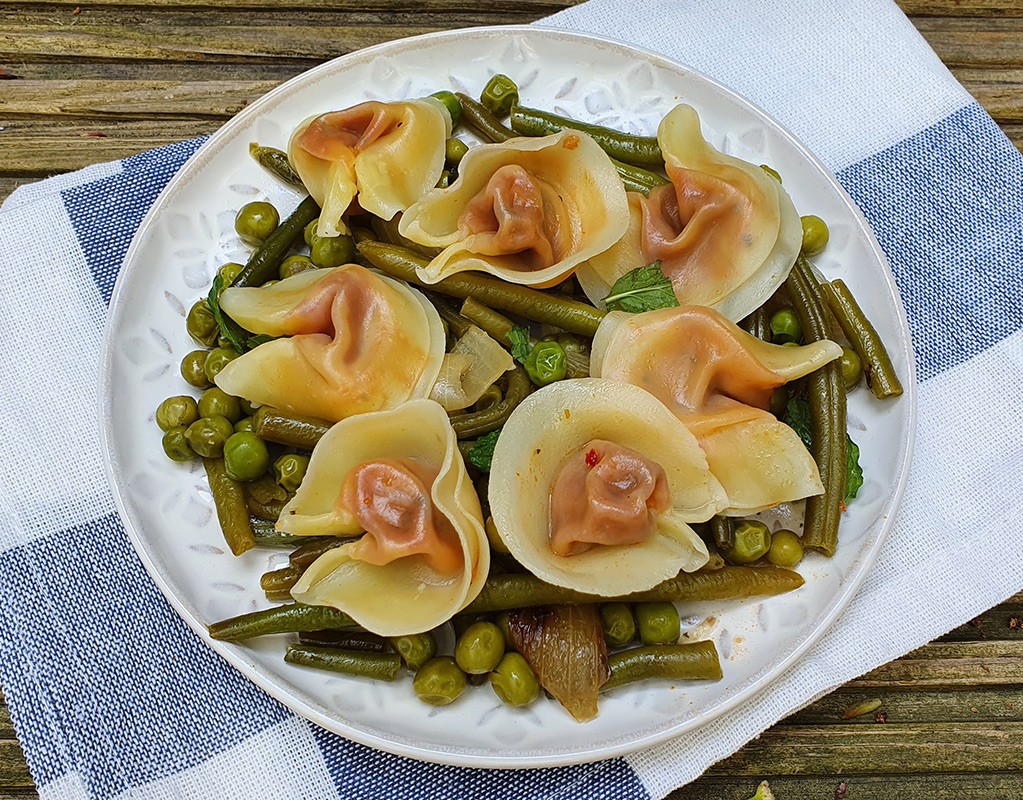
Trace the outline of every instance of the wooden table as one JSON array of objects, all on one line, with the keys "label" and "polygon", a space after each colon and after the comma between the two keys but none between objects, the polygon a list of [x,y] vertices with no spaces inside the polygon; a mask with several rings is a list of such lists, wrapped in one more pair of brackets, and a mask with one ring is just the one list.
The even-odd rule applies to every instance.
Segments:
[{"label": "wooden table", "polygon": [[[527,23],[572,4],[572,0],[421,0],[413,5],[395,0],[146,0],[95,0],[85,3],[44,0],[3,0],[0,13],[0,201],[22,183],[214,131],[241,108],[282,81],[325,60],[378,42],[440,29],[502,23]],[[1023,594],[917,651],[854,681],[779,724],[673,796],[673,800],[744,800],[765,777],[783,800],[953,800],[1022,800],[1023,782]],[[900,4],[947,65],[988,110],[1018,147],[1023,145],[1023,0],[901,0]],[[4,705],[0,709],[0,800],[36,796]],[[873,698],[883,703],[877,712],[842,721],[845,709]]]}]

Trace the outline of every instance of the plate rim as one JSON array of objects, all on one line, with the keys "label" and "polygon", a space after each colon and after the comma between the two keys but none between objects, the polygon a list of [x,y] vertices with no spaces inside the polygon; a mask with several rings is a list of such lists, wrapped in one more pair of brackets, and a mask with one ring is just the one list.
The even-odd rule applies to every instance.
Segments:
[{"label": "plate rim", "polygon": [[[331,59],[293,77],[261,96],[218,128],[180,167],[149,207],[136,230],[121,263],[108,305],[98,379],[100,440],[106,476],[120,520],[146,572],[180,618],[209,647],[246,678],[297,715],[347,739],[392,754],[449,766],[508,770],[577,765],[623,756],[686,735],[759,695],[770,682],[787,672],[833,625],[863,584],[892,528],[906,491],[917,435],[916,360],[906,311],[890,266],[862,211],[827,166],[777,119],[741,94],[702,72],[662,54],[616,38],[543,25],[500,25],[444,30],[384,42]],[[373,733],[343,725],[312,704],[281,688],[246,657],[242,645],[210,639],[206,626],[170,587],[136,528],[122,494],[118,458],[114,446],[111,393],[114,330],[122,315],[121,295],[126,281],[126,266],[135,258],[145,234],[157,218],[157,209],[178,192],[192,168],[221,150],[233,129],[253,118],[299,83],[313,82],[344,65],[344,61],[417,46],[424,42],[463,37],[482,38],[514,34],[585,40],[689,74],[710,85],[781,135],[811,166],[815,167],[842,197],[871,250],[883,268],[884,282],[895,308],[895,320],[901,329],[907,371],[902,402],[906,404],[906,436],[897,467],[898,479],[888,502],[881,509],[882,520],[876,537],[853,568],[851,578],[841,584],[829,612],[775,667],[744,686],[707,712],[689,720],[600,750],[510,757],[482,756],[396,742]]]}]

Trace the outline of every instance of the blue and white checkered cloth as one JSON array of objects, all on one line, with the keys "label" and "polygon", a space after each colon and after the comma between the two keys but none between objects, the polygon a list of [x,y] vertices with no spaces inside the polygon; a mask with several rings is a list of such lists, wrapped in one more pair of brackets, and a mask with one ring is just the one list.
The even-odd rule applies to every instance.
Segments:
[{"label": "blue and white checkered cloth", "polygon": [[634,41],[702,70],[742,93],[779,119],[829,165],[866,215],[889,259],[908,310],[918,360],[919,418],[917,452],[905,500],[878,563],[838,624],[763,696],[680,739],[631,756],[580,767],[508,773],[441,767],[390,756],[334,736],[294,716],[222,662],[179,620],[144,572],[121,527],[103,472],[99,441],[97,375],[106,304],[131,235],[160,190],[200,142],[184,143],[20,188],[0,210],[0,263],[17,266],[0,285],[0,593],[0,680],[35,781],[43,798],[449,798],[656,798],[687,782],[793,709],[961,623],[1023,588],[1020,533],[1023,367],[1023,158],[945,68],[897,8],[887,0],[728,3],[723,0],[629,4],[614,0],[595,0],[552,17],[545,23]]}]

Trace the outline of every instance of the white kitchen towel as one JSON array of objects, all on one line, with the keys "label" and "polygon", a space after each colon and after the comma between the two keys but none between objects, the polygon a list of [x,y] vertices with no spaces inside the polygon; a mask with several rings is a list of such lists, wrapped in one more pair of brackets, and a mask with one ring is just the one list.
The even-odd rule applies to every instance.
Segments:
[{"label": "white kitchen towel", "polygon": [[221,661],[175,615],[142,569],[122,529],[103,473],[99,441],[97,375],[106,304],[131,235],[159,191],[201,141],[184,143],[19,189],[0,208],[0,260],[10,275],[0,286],[0,475],[0,680],[30,767],[43,798],[431,798],[658,798],[695,777],[782,717],[850,679],[911,650],[1023,588],[1023,538],[1014,520],[1023,501],[1019,423],[1023,385],[1023,157],[952,77],[894,4],[883,0],[726,3],[722,1],[633,3],[593,0],[545,20],[546,24],[625,39],[689,64],[739,91],[779,119],[827,163],[867,216],[892,266],[909,316],[918,362],[919,431],[912,475],[891,535],[858,595],[828,633],[765,692],[693,733],[627,757],[571,768],[502,772],[431,766],[381,753],[334,736],[292,715]]}]

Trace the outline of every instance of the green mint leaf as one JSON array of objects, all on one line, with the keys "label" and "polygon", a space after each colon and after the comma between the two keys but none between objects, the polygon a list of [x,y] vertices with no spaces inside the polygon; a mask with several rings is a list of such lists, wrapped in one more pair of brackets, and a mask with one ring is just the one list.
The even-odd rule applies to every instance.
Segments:
[{"label": "green mint leaf", "polygon": [[613,285],[609,294],[603,301],[607,310],[616,310],[637,313],[664,308],[676,307],[680,304],[674,293],[671,281],[662,271],[660,261],[656,261],[648,265],[637,268],[620,277]]},{"label": "green mint leaf", "polygon": [[520,363],[524,364],[532,349],[532,345],[530,339],[530,334],[527,328],[515,325],[509,332],[508,336],[511,342],[511,353],[513,358]]},{"label": "green mint leaf", "polygon": [[847,504],[856,497],[863,483],[863,470],[859,463],[859,457],[860,451],[858,447],[847,434],[847,463],[848,465],[845,501]]},{"label": "green mint leaf", "polygon": [[[795,430],[809,450],[812,444],[812,430],[808,403],[804,400],[796,398],[788,401],[784,415],[783,421]],[[863,483],[863,470],[859,463],[860,449],[847,434],[847,479],[846,494],[844,500],[847,504],[856,497]]]},{"label": "green mint leaf", "polygon": [[805,400],[795,398],[788,401],[782,421],[795,430],[806,447],[810,450],[812,443],[812,429],[809,406]]},{"label": "green mint leaf", "polygon": [[468,460],[475,466],[483,472],[489,472],[491,467],[491,463],[495,446],[500,433],[500,429],[498,429],[478,438],[468,452]]},{"label": "green mint leaf", "polygon": [[277,338],[269,335],[261,334],[259,335],[254,335],[248,338],[245,343],[246,349],[250,350],[262,344],[272,341]]},{"label": "green mint leaf", "polygon": [[219,297],[224,284],[223,277],[218,273],[215,277],[208,297],[208,301],[220,331],[220,335],[229,341],[233,348],[240,354],[246,351],[246,341],[249,335],[241,326],[223,312],[219,303]]}]

